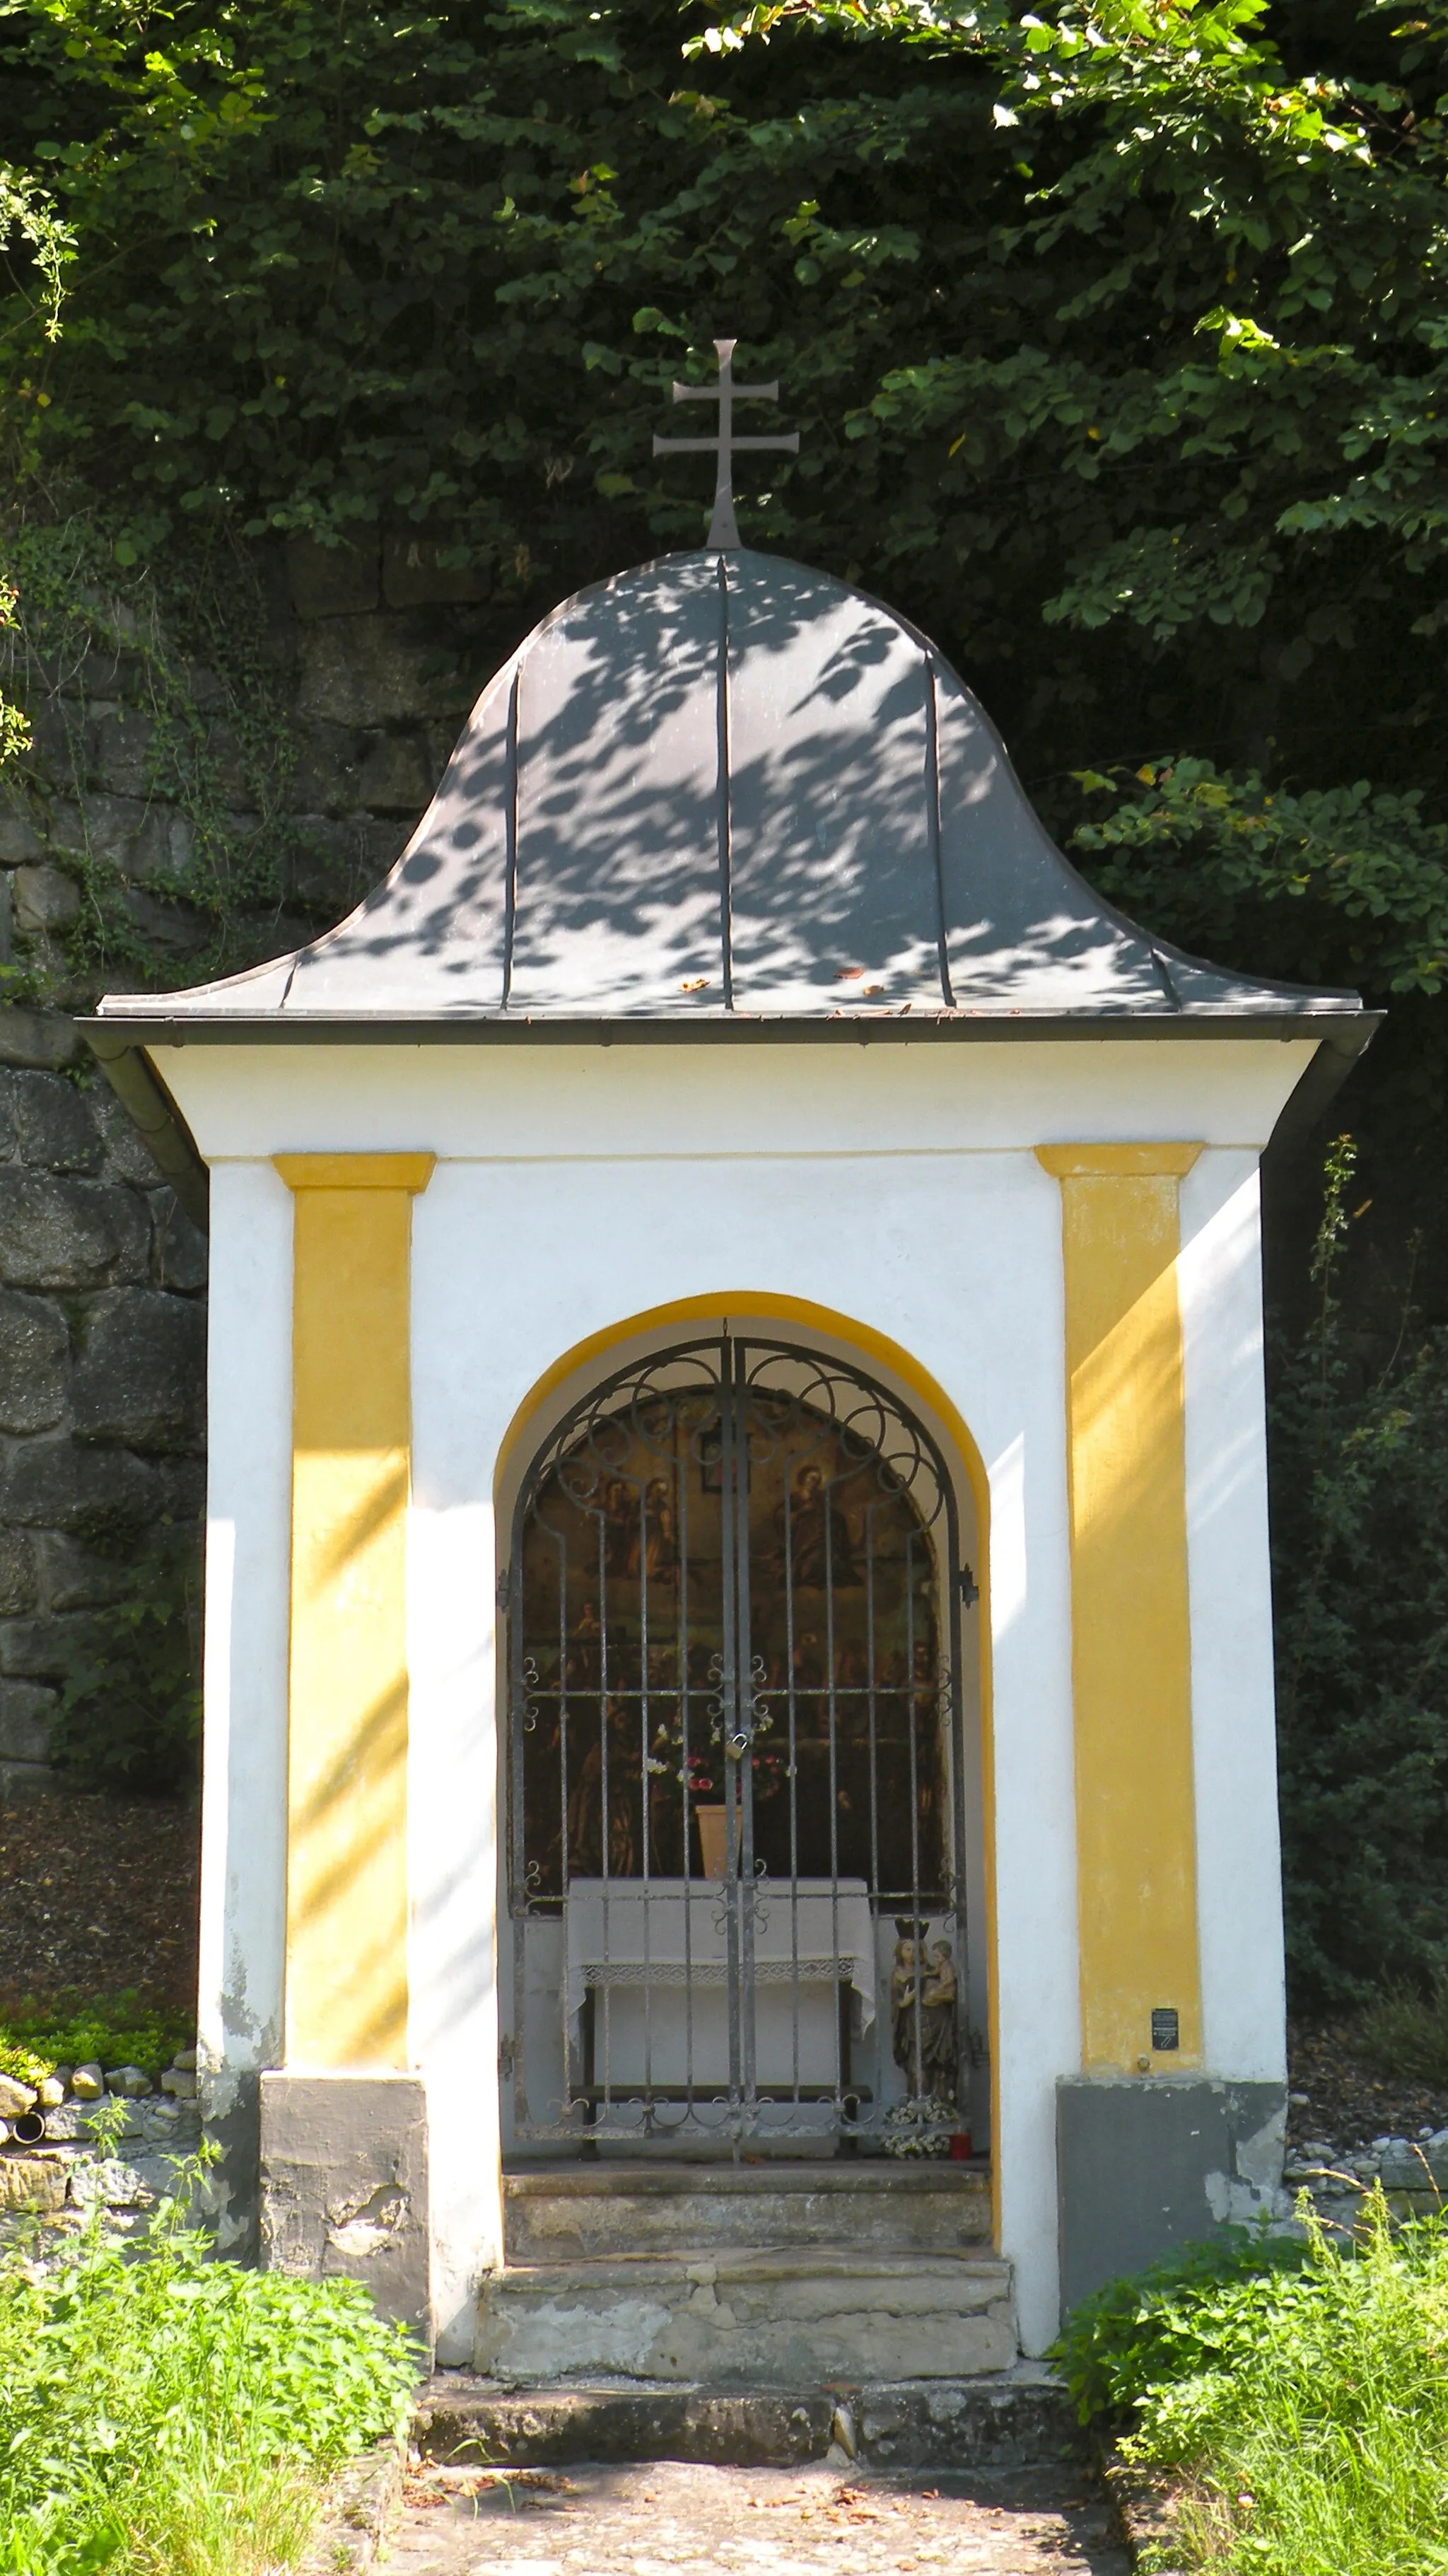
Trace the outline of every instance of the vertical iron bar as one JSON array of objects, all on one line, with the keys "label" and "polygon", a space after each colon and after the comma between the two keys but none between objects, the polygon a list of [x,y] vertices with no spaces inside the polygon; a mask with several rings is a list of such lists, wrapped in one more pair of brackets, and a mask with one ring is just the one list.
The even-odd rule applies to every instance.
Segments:
[{"label": "vertical iron bar", "polygon": [[[872,1942],[875,1938],[876,1908],[882,1889],[879,1825],[878,1644],[876,1586],[878,1568],[875,1548],[877,1505],[869,1503],[865,1511],[866,1559],[866,1662],[868,1769],[869,1775],[871,1893],[870,1916]],[[883,2096],[886,2067],[885,2034],[891,2026],[888,2007],[882,2012],[877,2010],[874,2040],[875,2064],[873,2093],[877,2112]],[[878,1968],[878,1948],[873,1964]]]},{"label": "vertical iron bar", "polygon": [[875,1526],[877,1506],[870,1504],[865,1510],[866,1574],[867,1734],[869,1777],[871,1895],[878,1899],[881,1887],[879,1834],[877,1678],[876,1667],[877,1642],[875,1585],[876,1581]]},{"label": "vertical iron bar", "polygon": [[797,1677],[795,1661],[795,1622],[791,1455],[788,1436],[783,1441],[783,1538],[786,1605],[786,1652],[788,1708],[790,1882],[789,1886],[792,2097],[797,2110],[800,2099],[801,2074],[800,2055],[799,1864]]},{"label": "vertical iron bar", "polygon": [[600,1510],[598,1517],[599,1710],[600,1748],[602,1935],[601,1991],[603,1999],[603,2062],[602,2081],[603,2109],[612,2108],[611,2006],[611,1831],[608,1720],[609,1648],[606,1567],[606,1522]]},{"label": "vertical iron bar", "polygon": [[[840,2031],[839,1846],[839,1780],[836,1673],[835,1598],[833,1549],[835,1477],[831,1474],[824,1478],[824,1523],[826,1594],[826,1639],[829,1745],[830,1845],[830,1932],[834,1999],[833,2026],[835,2061],[835,2125],[837,2132],[843,2117],[844,2071]],[[836,1412],[831,1388],[831,1413]]]},{"label": "vertical iron bar", "polygon": [[[570,2121],[572,2117],[573,2087],[568,1975],[566,1954],[570,1864],[568,1804],[568,1730],[569,1726],[567,1614],[568,1572],[566,1544],[560,1534],[557,1545],[558,1571],[558,1640],[557,1695],[560,1759],[560,1921],[565,1954],[560,1979],[563,2057],[563,2088]],[[526,1863],[524,1877],[520,1883],[526,1891]]]},{"label": "vertical iron bar", "polygon": [[736,1650],[738,1661],[737,1729],[745,1741],[737,1759],[740,1850],[739,1884],[741,2057],[748,2127],[752,2131],[758,2125],[757,2090],[755,1944],[757,1898],[754,1868],[753,1777],[754,1702],[750,1588],[750,1431],[746,1344],[735,1342],[734,1375],[736,1486]]},{"label": "vertical iron bar", "polygon": [[907,1616],[906,1625],[906,1703],[909,1755],[911,1886],[911,1916],[915,1946],[913,2002],[915,2070],[924,2093],[922,1987],[924,1960],[924,1925],[921,1915],[918,1782],[917,1701],[915,1670],[915,1612],[914,1559],[915,1533],[906,1534],[905,1551]]},{"label": "vertical iron bar", "polygon": [[[512,2013],[514,2037],[513,2092],[515,2131],[525,2128],[528,2120],[526,2086],[527,1955],[525,1761],[526,1735],[526,1660],[522,1608],[522,1555],[520,1517],[515,1511],[512,1559],[508,1571],[510,1681],[511,1685],[510,1733],[509,1908],[514,1927],[513,1956],[514,1992]],[[567,2090],[567,2066],[565,2057],[564,2085]]]},{"label": "vertical iron bar", "polygon": [[953,1848],[949,1856],[950,1884],[954,1896],[958,2091],[969,2102],[969,1978],[968,1974],[969,1900],[966,1879],[967,1853],[961,1689],[963,1633],[960,1563],[955,1497],[948,1483],[943,1486],[946,1570],[946,1630],[949,1656],[946,1678],[946,1716],[952,1785],[951,1820]]},{"label": "vertical iron bar", "polygon": [[641,1709],[640,1830],[642,1881],[641,1903],[642,1917],[644,2043],[644,2091],[646,2105],[650,2097],[653,2078],[652,2039],[651,1919],[648,1774],[649,1648],[649,1587],[647,1498],[649,1481],[646,1471],[640,1478],[640,1705]]},{"label": "vertical iron bar", "polygon": [[686,2102],[686,2124],[694,2121],[693,1948],[692,1944],[693,1878],[690,1846],[692,1821],[689,1784],[691,1685],[689,1665],[689,1630],[688,1477],[686,1459],[680,1469],[678,1632],[678,1678],[680,1721],[681,1800],[683,1843],[683,1928]]},{"label": "vertical iron bar", "polygon": [[738,1699],[735,1556],[737,1541],[735,1493],[737,1425],[734,1408],[732,1343],[726,1333],[720,1348],[721,1556],[723,1652],[720,1691],[722,1769],[725,1786],[725,1877],[722,1895],[726,1941],[726,1998],[729,2056],[729,2099],[736,2157],[738,2152],[737,2122],[742,2098],[742,2064],[739,2004],[741,1969],[737,1888],[738,1852],[728,1746],[736,1727]]}]

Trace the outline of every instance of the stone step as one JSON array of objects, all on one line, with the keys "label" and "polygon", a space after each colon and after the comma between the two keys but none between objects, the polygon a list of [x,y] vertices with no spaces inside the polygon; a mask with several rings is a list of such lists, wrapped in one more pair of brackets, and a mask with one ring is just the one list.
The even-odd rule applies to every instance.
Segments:
[{"label": "stone step", "polygon": [[833,2161],[716,2165],[605,2161],[510,2172],[505,2178],[506,2253],[509,2263],[569,2261],[613,2254],[690,2252],[703,2246],[848,2246],[876,2252],[949,2251],[990,2243],[990,2178],[986,2166],[841,2158]]},{"label": "stone step", "polygon": [[1044,2365],[1030,2362],[971,2378],[867,2384],[861,2387],[763,2388],[723,2392],[696,2386],[646,2387],[596,2380],[519,2392],[462,2371],[439,2371],[420,2393],[413,2434],[424,2455],[442,2461],[530,2468],[589,2461],[673,2460],[742,2467],[804,2465],[835,2447],[880,2468],[1011,2468],[1044,2464],[1081,2450],[1084,2440],[1064,2386]]},{"label": "stone step", "polygon": [[1009,2266],[990,2254],[941,2251],[882,2253],[839,2247],[712,2246],[706,2255],[607,2255],[579,2261],[511,2266],[480,2285],[474,2345],[475,2368],[511,2387],[530,2386],[599,2373],[642,2381],[699,2383],[716,2388],[915,2378],[962,2378],[1006,2368],[1017,2358]]}]

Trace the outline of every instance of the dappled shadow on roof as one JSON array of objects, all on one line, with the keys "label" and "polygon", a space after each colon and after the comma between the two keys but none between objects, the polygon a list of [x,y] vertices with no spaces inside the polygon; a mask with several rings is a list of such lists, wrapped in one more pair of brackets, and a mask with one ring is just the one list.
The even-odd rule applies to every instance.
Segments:
[{"label": "dappled shadow on roof", "polygon": [[393,872],[347,921],[297,954],[168,1007],[326,1017],[705,1018],[727,1012],[785,1018],[880,1013],[1241,1015],[1300,1008],[1311,998],[1181,960],[1100,901],[1045,835],[977,701],[922,637],[884,607],[843,584],[786,560],[744,551],[669,557],[577,595],[541,624],[482,696],[427,813]]}]

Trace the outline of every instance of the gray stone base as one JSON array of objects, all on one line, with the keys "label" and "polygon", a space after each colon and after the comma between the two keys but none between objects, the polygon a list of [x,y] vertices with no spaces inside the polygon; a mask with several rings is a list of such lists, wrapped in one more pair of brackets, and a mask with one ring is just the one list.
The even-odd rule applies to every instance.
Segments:
[{"label": "gray stone base", "polygon": [[260,2257],[262,2266],[311,2280],[342,2275],[365,2283],[381,2313],[402,2323],[431,2344],[426,2088],[416,2077],[313,2076],[264,2073],[260,2083]]},{"label": "gray stone base", "polygon": [[1286,2107],[1285,2085],[1190,2077],[1082,2077],[1062,2079],[1057,2094],[1059,2238],[1063,2314],[1112,2277],[1139,2270],[1173,2244],[1206,2238],[1223,2223],[1284,2214],[1281,2184]]},{"label": "gray stone base", "polygon": [[70,1785],[65,1774],[57,1772],[48,1762],[0,1759],[0,1798],[55,1791]]},{"label": "gray stone base", "polygon": [[823,2458],[844,2433],[856,2457],[881,2468],[1035,2466],[1080,2449],[1082,2437],[1064,2387],[1043,2366],[1027,2364],[979,2379],[724,2392],[696,2387],[647,2389],[600,2382],[519,2393],[464,2372],[440,2372],[422,2390],[413,2435],[424,2455],[440,2460],[529,2468],[583,2461],[673,2460],[743,2467],[792,2467]]},{"label": "gray stone base", "polygon": [[207,2222],[214,2232],[218,2252],[247,2267],[257,2264],[259,2249],[259,2074],[251,2070],[226,2069],[200,2077],[200,2091],[205,2137],[218,2156],[207,2172],[205,2206]]}]

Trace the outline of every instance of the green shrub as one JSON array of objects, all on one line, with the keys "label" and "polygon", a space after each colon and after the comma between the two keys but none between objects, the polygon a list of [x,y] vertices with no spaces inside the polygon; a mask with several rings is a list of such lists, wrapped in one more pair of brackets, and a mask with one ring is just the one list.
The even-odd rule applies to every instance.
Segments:
[{"label": "green shrub", "polygon": [[0,2576],[79,2576],[104,2567],[116,2576],[272,2576],[295,2564],[312,2528],[322,2481],[338,2461],[403,2425],[420,2358],[401,2331],[377,2318],[365,2290],[350,2281],[307,2283],[212,2261],[208,2237],[188,2224],[187,2202],[199,2168],[190,2166],[140,2248],[106,2242],[99,2219],[44,2272],[21,2246],[0,2256]]},{"label": "green shrub", "polygon": [[1396,1348],[1370,1378],[1345,1324],[1338,1288],[1355,1155],[1351,1139],[1340,1138],[1326,1161],[1326,1203],[1313,1266],[1317,1310],[1299,1342],[1276,1350],[1270,1438],[1279,1766],[1289,1972],[1297,2006],[1366,2002],[1386,1970],[1427,1983],[1448,1952],[1448,1395],[1448,1329],[1424,1333],[1406,1310]]},{"label": "green shrub", "polygon": [[1110,2281],[1073,2310],[1054,2351],[1081,2422],[1121,2419],[1154,2387],[1198,2372],[1224,2352],[1218,2336],[1233,2333],[1239,2289],[1302,2267],[1308,2252],[1297,2240],[1226,2227],[1212,2238],[1177,2246],[1142,2273]]},{"label": "green shrub", "polygon": [[1361,2055],[1385,2076],[1448,2088],[1448,1976],[1439,1974],[1427,1992],[1403,1983],[1389,1986],[1365,2004],[1355,2018],[1352,2032]]},{"label": "green shrub", "polygon": [[60,2064],[76,2065],[98,2061],[105,2069],[131,2063],[154,2075],[171,2063],[177,2050],[191,2045],[195,2035],[194,2014],[144,2002],[134,1989],[108,1998],[86,1998],[71,1992],[0,2014],[0,2070],[33,2084]]},{"label": "green shrub", "polygon": [[1439,2576],[1448,2561],[1448,2374],[1442,2365],[1448,2326],[1448,2225],[1435,2218],[1394,2231],[1380,2190],[1364,2202],[1359,2244],[1336,2247],[1309,2217],[1306,2245],[1287,2253],[1243,2246],[1220,2260],[1193,2249],[1131,2283],[1115,2284],[1074,2314],[1060,2348],[1077,2400],[1092,2414],[1125,2410],[1130,2424],[1120,2448],[1131,2463],[1169,2473],[1178,2494],[1169,2554],[1173,2567],[1235,2576]]}]

